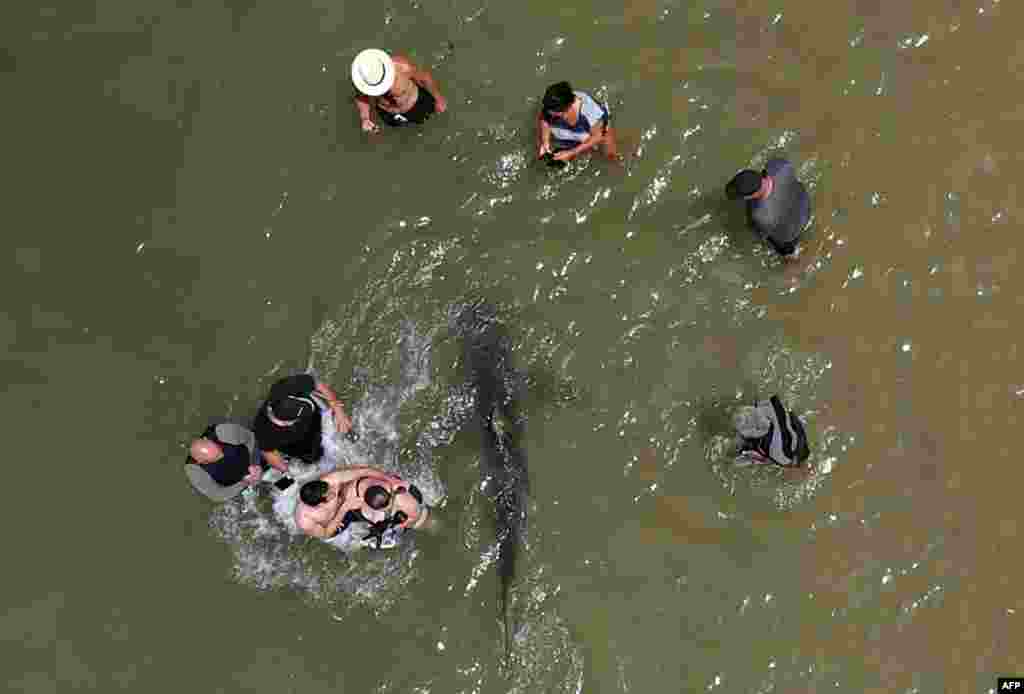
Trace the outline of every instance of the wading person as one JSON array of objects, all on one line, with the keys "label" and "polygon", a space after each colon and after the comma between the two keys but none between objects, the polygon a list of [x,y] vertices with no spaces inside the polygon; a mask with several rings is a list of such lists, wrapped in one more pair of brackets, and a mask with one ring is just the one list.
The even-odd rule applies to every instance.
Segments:
[{"label": "wading person", "polygon": [[430,510],[422,502],[423,496],[414,485],[409,485],[399,478],[371,467],[361,466],[334,471],[303,485],[299,491],[300,502],[296,508],[295,523],[305,534],[323,539],[329,539],[341,533],[353,522],[360,522],[381,527],[420,528],[425,524]]},{"label": "wading person", "polygon": [[753,406],[742,406],[734,415],[734,424],[737,434],[738,462],[745,464],[753,463],[774,464],[789,467],[800,466],[809,458],[810,452],[804,425],[796,415],[786,409],[777,395],[773,395],[769,400],[759,401]]},{"label": "wading person", "polygon": [[321,412],[329,409],[338,432],[344,434],[351,430],[351,422],[337,396],[329,386],[317,382],[310,374],[299,374],[281,379],[272,385],[267,399],[256,414],[253,425],[256,441],[266,463],[285,474],[289,473],[289,463],[298,464],[298,469],[292,471],[294,477],[302,474],[302,464],[313,464],[323,458]]},{"label": "wading person", "polygon": [[749,223],[758,235],[786,260],[796,259],[798,241],[811,217],[811,202],[806,187],[797,179],[793,165],[785,159],[773,158],[767,162],[764,169],[760,173],[749,169],[740,171],[726,186],[726,194],[731,199],[745,199]]},{"label": "wading person", "polygon": [[573,90],[569,82],[562,81],[552,85],[545,91],[537,121],[537,133],[538,159],[544,159],[556,166],[564,166],[564,163],[600,145],[608,159],[618,159],[618,151],[614,129],[610,125],[609,109],[585,91]]},{"label": "wading person", "polygon": [[222,422],[208,427],[201,436],[192,441],[184,469],[185,474],[194,488],[206,497],[218,502],[226,501],[240,494],[246,488],[260,482],[263,472],[262,464],[252,431],[236,423]]},{"label": "wading person", "polygon": [[375,115],[389,126],[397,126],[423,123],[434,113],[442,113],[446,110],[447,104],[430,72],[415,65],[407,57],[399,55],[392,56],[380,49],[365,49],[357,55],[351,66],[351,79],[358,92],[354,100],[364,132],[376,132],[380,129],[375,120]]}]

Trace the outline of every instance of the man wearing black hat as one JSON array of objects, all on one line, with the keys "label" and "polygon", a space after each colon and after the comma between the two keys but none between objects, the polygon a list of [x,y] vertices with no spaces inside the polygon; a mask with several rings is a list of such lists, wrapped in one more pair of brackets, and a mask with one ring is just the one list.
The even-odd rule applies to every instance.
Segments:
[{"label": "man wearing black hat", "polygon": [[786,260],[795,259],[798,241],[811,216],[810,198],[805,186],[796,177],[793,165],[785,159],[773,158],[766,163],[765,167],[760,173],[748,169],[739,172],[726,186],[726,194],[731,199],[743,198],[746,202],[748,221],[758,234]]},{"label": "man wearing black hat", "polygon": [[319,383],[309,374],[298,374],[278,380],[271,388],[267,399],[256,414],[253,425],[257,444],[267,464],[288,474],[288,458],[309,464],[317,462],[323,455],[321,416],[322,408],[330,408],[338,432],[344,434],[351,430],[351,421],[333,390],[325,384]]}]

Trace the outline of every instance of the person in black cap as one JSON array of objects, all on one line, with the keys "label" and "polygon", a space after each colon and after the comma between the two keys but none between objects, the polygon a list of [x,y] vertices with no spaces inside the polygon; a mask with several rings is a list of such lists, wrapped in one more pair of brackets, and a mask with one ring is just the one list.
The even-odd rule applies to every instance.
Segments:
[{"label": "person in black cap", "polygon": [[310,374],[298,374],[278,380],[271,388],[267,399],[256,414],[253,425],[256,441],[266,463],[284,473],[288,473],[288,458],[309,464],[317,462],[323,455],[321,413],[324,408],[330,408],[338,432],[344,434],[351,430],[351,421],[334,391],[327,384],[319,383]]},{"label": "person in black cap", "polygon": [[787,467],[801,466],[808,459],[810,452],[806,432],[802,421],[794,414],[786,409],[777,395],[773,395],[770,399],[757,402],[752,406],[741,407],[734,415],[734,424],[738,437],[739,462],[771,463]]},{"label": "person in black cap", "polygon": [[235,423],[223,421],[208,427],[201,436],[192,441],[189,455],[186,460],[184,471],[191,484],[197,491],[213,501],[222,502],[237,496],[246,488],[260,482],[264,471],[252,430]]},{"label": "person in black cap", "polygon": [[811,202],[806,187],[796,177],[793,165],[785,159],[773,158],[766,163],[765,167],[760,173],[747,169],[739,172],[726,186],[726,194],[731,199],[743,198],[746,202],[748,221],[761,238],[786,260],[795,259],[799,239],[811,216]]}]

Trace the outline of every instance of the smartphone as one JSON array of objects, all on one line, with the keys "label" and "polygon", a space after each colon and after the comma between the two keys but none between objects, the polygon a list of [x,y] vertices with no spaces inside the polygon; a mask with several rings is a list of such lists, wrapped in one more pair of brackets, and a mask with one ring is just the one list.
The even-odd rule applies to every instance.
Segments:
[{"label": "smartphone", "polygon": [[294,483],[294,479],[287,477],[283,477],[273,484],[277,489],[282,491],[287,489]]}]

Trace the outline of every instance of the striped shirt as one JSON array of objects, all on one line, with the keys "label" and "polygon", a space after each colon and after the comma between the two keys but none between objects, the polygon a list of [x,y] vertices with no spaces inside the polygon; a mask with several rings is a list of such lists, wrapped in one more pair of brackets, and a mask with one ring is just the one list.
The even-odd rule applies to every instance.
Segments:
[{"label": "striped shirt", "polygon": [[544,111],[543,118],[550,125],[552,139],[568,143],[582,143],[590,137],[592,129],[599,124],[606,126],[609,120],[609,112],[607,108],[587,93],[582,91],[574,91],[575,96],[580,99],[581,103],[576,124],[571,126],[562,116],[556,116]]},{"label": "striped shirt", "polygon": [[798,465],[807,459],[810,453],[806,434],[803,424],[796,415],[786,410],[778,396],[772,396],[770,400],[758,402],[755,407],[771,420],[771,428],[767,435],[758,441],[756,446],[757,450],[777,464],[787,466]]}]

